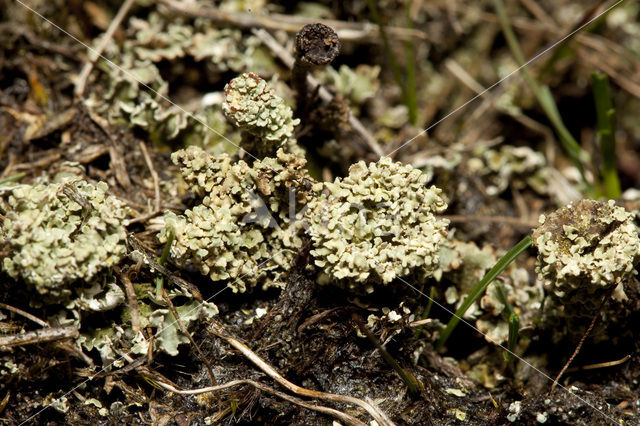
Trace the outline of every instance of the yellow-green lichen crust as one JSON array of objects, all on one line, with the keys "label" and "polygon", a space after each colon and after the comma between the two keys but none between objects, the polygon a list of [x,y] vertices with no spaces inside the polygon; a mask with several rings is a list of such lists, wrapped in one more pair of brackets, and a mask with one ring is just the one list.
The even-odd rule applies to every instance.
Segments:
[{"label": "yellow-green lichen crust", "polygon": [[180,215],[170,212],[165,213],[165,228],[159,234],[160,241],[166,243],[169,229],[173,228],[176,237],[170,251],[173,257],[192,264],[214,281],[227,281],[227,285],[234,291],[243,292],[259,283],[264,287],[284,287],[287,273],[294,257],[302,244],[302,221],[289,216],[289,204],[284,202],[291,186],[301,189],[295,193],[294,200],[306,200],[310,195],[303,183],[312,181],[304,169],[305,159],[278,150],[277,157],[255,161],[251,167],[243,161],[233,162],[227,154],[212,156],[195,146],[173,153],[172,159],[180,168],[182,176],[193,192],[203,197],[200,204]]},{"label": "yellow-green lichen crust", "polygon": [[616,206],[614,201],[604,202],[589,200],[582,200],[561,208],[547,216],[540,216],[541,225],[533,231],[533,241],[538,250],[536,271],[543,282],[546,290],[567,305],[577,304],[597,307],[600,302],[599,296],[630,277],[635,273],[634,267],[640,259],[640,241],[638,230],[633,221],[633,215],[621,207]]},{"label": "yellow-green lichen crust", "polygon": [[10,255],[3,259],[2,267],[11,277],[23,279],[33,285],[40,294],[59,300],[72,293],[69,284],[77,280],[90,281],[101,271],[118,263],[126,254],[126,239],[125,220],[129,211],[120,200],[106,194],[108,187],[104,182],[93,184],[79,178],[67,178],[60,182],[17,186],[7,198],[9,208],[1,230],[10,248]]},{"label": "yellow-green lichen crust", "polygon": [[259,155],[275,153],[278,148],[286,145],[293,137],[294,128],[299,123],[299,119],[294,119],[292,109],[267,85],[266,81],[251,73],[245,73],[231,80],[225,87],[225,95],[222,107],[223,113],[233,124],[260,139],[262,144]]},{"label": "yellow-green lichen crust", "polygon": [[441,190],[434,186],[426,188],[427,176],[410,166],[392,162],[391,158],[383,157],[379,162],[367,164],[360,162],[350,167],[348,177],[324,184],[325,190],[322,195],[312,200],[307,211],[308,233],[312,240],[314,248],[311,252],[317,265],[330,281],[343,281],[351,288],[372,291],[371,284],[377,282],[387,284],[397,277],[406,276],[417,270],[429,275],[438,267],[438,250],[441,242],[445,240],[448,221],[436,219],[435,214],[444,211],[447,205],[440,196]]}]

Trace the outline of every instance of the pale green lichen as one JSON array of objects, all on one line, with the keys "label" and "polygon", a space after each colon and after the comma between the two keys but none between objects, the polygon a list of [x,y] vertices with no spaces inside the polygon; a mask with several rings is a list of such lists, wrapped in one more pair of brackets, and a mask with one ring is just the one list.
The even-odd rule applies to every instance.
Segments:
[{"label": "pale green lichen", "polygon": [[433,273],[433,277],[439,282],[444,279],[450,282],[455,283],[458,289],[464,294],[468,294],[477,283],[484,275],[497,261],[496,251],[489,246],[479,248],[474,242],[463,242],[451,237],[441,243],[438,253],[438,266]]},{"label": "pale green lichen", "polygon": [[541,225],[533,231],[533,241],[538,250],[538,256],[536,270],[547,292],[552,298],[547,310],[547,324],[557,324],[553,317],[565,317],[565,334],[582,333],[593,314],[597,312],[604,296],[615,290],[614,299],[624,299],[623,284],[636,273],[634,267],[640,260],[640,239],[633,214],[615,205],[614,201],[604,202],[589,200],[581,200],[540,218]]},{"label": "pale green lichen", "polygon": [[485,294],[480,301],[480,306],[484,314],[476,322],[476,326],[485,336],[488,341],[501,344],[507,343],[509,335],[509,312],[505,303],[505,299],[517,314],[522,328],[534,326],[544,299],[544,291],[541,282],[537,281],[531,283],[529,272],[523,268],[510,267],[499,280],[489,286]]},{"label": "pale green lichen", "polygon": [[[255,151],[261,157],[273,154],[279,148],[284,146],[292,139],[295,126],[299,124],[299,119],[294,119],[292,109],[267,85],[266,81],[252,73],[245,73],[231,80],[225,87],[225,98],[222,107],[225,116],[235,125],[259,139],[259,141],[252,143],[246,140],[243,146],[250,152]],[[248,142],[251,146],[245,146]]]},{"label": "pale green lichen", "polygon": [[297,251],[302,245],[302,223],[289,213],[288,195],[292,193],[293,200],[304,204],[314,187],[304,168],[304,159],[280,150],[276,157],[255,161],[251,167],[243,161],[233,162],[228,155],[211,156],[199,148],[190,147],[172,154],[172,160],[179,166],[183,177],[193,192],[203,197],[202,202],[180,216],[168,211],[165,215],[165,228],[159,235],[160,242],[166,242],[170,227],[175,231],[175,239],[170,251],[173,257],[192,264],[215,281],[225,280],[233,290],[242,292],[259,283],[264,287],[285,285],[286,274]]},{"label": "pale green lichen", "polygon": [[[92,92],[85,103],[100,116],[107,116],[110,122],[142,129],[147,132],[152,140],[159,143],[176,142],[187,145],[192,144],[210,148],[221,146],[218,152],[233,151],[238,142],[238,135],[234,135],[221,110],[220,101],[213,104],[206,102],[207,94],[200,102],[178,107],[168,102],[170,83],[164,80],[159,71],[160,66],[182,67],[182,63],[188,56],[203,64],[203,73],[212,84],[218,82],[224,73],[230,70],[241,72],[252,69],[269,74],[275,69],[272,59],[268,56],[257,37],[243,35],[241,30],[216,28],[212,21],[199,19],[193,21],[161,12],[151,12],[146,19],[131,17],[124,29],[126,37],[122,44],[114,43],[109,44],[104,55],[118,67],[104,61],[99,61],[96,67],[104,71],[105,83],[91,86]],[[222,98],[222,92],[214,92],[218,97]]]},{"label": "pale green lichen", "polygon": [[[477,283],[495,263],[497,259],[495,252],[491,247],[486,246],[481,249],[474,242],[465,242],[449,237],[442,242],[438,250],[438,264],[432,275],[442,286],[447,286],[444,293],[446,303],[456,309],[462,304],[469,293]],[[467,320],[474,320],[483,314],[478,302],[474,302],[465,313],[463,318]]]},{"label": "pale green lichen", "polygon": [[547,166],[544,155],[527,147],[516,147],[507,145],[497,149],[478,148],[474,153],[476,157],[470,159],[467,163],[468,171],[476,175],[484,177],[489,183],[486,188],[487,194],[492,195],[502,194],[510,185],[516,189],[520,189],[526,186],[533,188],[537,193],[545,194],[549,192],[550,170]]},{"label": "pale green lichen", "polygon": [[638,230],[633,221],[633,215],[621,207],[617,207],[612,200],[608,203],[589,200],[583,200],[569,205],[541,218],[541,225],[533,231],[534,243],[538,250],[538,260],[536,270],[543,281],[546,289],[556,297],[567,302],[583,303],[579,300],[572,301],[576,292],[586,295],[602,295],[605,291],[629,278],[635,273],[634,267],[640,259],[640,240]]},{"label": "pale green lichen", "polygon": [[341,65],[337,71],[331,67],[326,67],[324,74],[324,82],[329,85],[334,87],[337,92],[341,94],[346,98],[354,105],[360,105],[375,96],[380,87],[379,75],[381,70],[380,66],[371,66],[362,64],[352,69],[346,65]]},{"label": "pale green lichen", "polygon": [[90,281],[105,269],[117,264],[126,254],[126,235],[125,226],[128,209],[120,200],[107,194],[108,185],[102,181],[94,185],[80,178],[63,177],[60,181],[52,183],[40,182],[33,185],[18,185],[7,198],[8,211],[2,227],[3,238],[9,243],[10,254],[3,259],[2,267],[11,277],[23,279],[33,285],[39,293],[53,299],[62,299],[71,294],[71,283],[78,280]]},{"label": "pale green lichen", "polygon": [[441,242],[446,239],[447,220],[437,220],[435,214],[446,210],[446,204],[440,196],[441,190],[433,186],[429,189],[425,186],[427,177],[418,170],[410,166],[392,162],[391,158],[385,157],[378,162],[367,165],[362,161],[350,167],[348,177],[324,184],[326,192],[310,201],[306,215],[308,223],[308,233],[315,247],[311,252],[317,265],[325,275],[325,280],[343,282],[352,289],[360,287],[372,292],[371,284],[377,282],[388,283],[397,277],[406,276],[416,271],[429,276],[438,266],[438,250]]},{"label": "pale green lichen", "polygon": [[[476,327],[484,334],[488,341],[502,344],[507,341],[509,329],[509,312],[503,298],[498,289],[499,284],[506,299],[519,316],[521,327],[532,326],[543,300],[544,293],[541,282],[531,282],[528,271],[511,265],[496,282],[490,285],[483,296],[468,308],[463,318],[470,321],[475,320]],[[457,309],[490,268],[495,265],[499,257],[493,248],[487,245],[481,248],[472,242],[465,242],[449,238],[441,244],[438,254],[439,260],[438,268],[434,271],[433,276],[442,286],[447,286],[444,294],[445,300],[453,309]]]},{"label": "pale green lichen", "polygon": [[198,105],[198,113],[189,113],[184,109],[170,104],[167,100],[169,86],[162,78],[158,69],[150,59],[139,59],[131,54],[119,56],[119,65],[128,71],[123,73],[120,69],[104,64],[98,64],[107,74],[107,90],[103,93],[93,93],[86,102],[89,107],[98,113],[106,116],[110,122],[141,129],[148,133],[151,140],[164,143],[177,141],[185,143],[193,143],[203,146],[213,146],[220,145],[226,149],[233,149],[234,145],[223,136],[230,128],[223,115],[219,105]]}]

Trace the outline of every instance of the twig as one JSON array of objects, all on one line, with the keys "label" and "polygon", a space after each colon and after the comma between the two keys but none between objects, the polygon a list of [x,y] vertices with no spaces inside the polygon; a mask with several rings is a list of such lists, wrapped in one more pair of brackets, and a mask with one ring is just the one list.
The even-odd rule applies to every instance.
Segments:
[{"label": "twig", "polygon": [[[258,37],[290,70],[295,62],[294,57],[276,40],[264,29],[252,29],[252,33]],[[385,156],[384,152],[376,140],[353,114],[349,110],[349,117],[348,121],[351,126],[364,140],[373,152],[380,156]],[[323,86],[320,83],[317,79],[310,75],[307,75],[307,82],[311,92],[317,89],[319,98],[328,103],[333,99],[333,95]]]},{"label": "twig", "polygon": [[[80,350],[76,348],[71,345],[61,342],[56,342],[55,345],[56,347],[73,355],[82,360],[89,365],[93,367],[93,360],[90,358]],[[22,316],[44,327],[50,328],[49,323],[27,312],[15,307],[2,303],[0,303],[0,308],[6,309]]]},{"label": "twig", "polygon": [[322,399],[342,403],[350,403],[359,406],[368,412],[376,421],[381,426],[390,426],[394,424],[378,407],[373,404],[354,397],[334,394],[313,390],[301,387],[287,380],[243,343],[227,334],[220,324],[214,322],[210,323],[214,334],[220,337],[233,347],[239,351],[265,373],[286,388],[296,394],[312,398]]},{"label": "twig", "polygon": [[79,349],[75,347],[71,344],[66,342],[57,342],[53,345],[57,348],[67,352],[71,355],[83,361],[92,368],[94,367],[94,363],[92,359],[87,355]]},{"label": "twig", "polygon": [[157,173],[154,167],[145,144],[140,140],[140,147],[143,154],[144,158],[153,180],[154,185],[155,199],[155,211],[160,211],[161,207],[161,199],[159,183],[159,178]]},{"label": "twig", "polygon": [[630,359],[632,355],[628,355],[618,360],[611,361],[587,365],[579,367],[570,368],[566,370],[567,373],[572,372],[605,368],[616,366],[622,364]]},{"label": "twig", "polygon": [[91,49],[88,59],[85,63],[77,79],[74,91],[74,95],[78,98],[81,98],[84,93],[87,80],[91,72],[96,61],[100,57],[104,50],[111,41],[113,35],[128,12],[131,7],[135,2],[135,0],[125,0],[111,23],[104,34],[99,44],[95,49]]},{"label": "twig", "polygon": [[130,189],[132,185],[127,170],[125,161],[121,151],[121,147],[115,140],[113,136],[109,131],[110,126],[107,120],[95,113],[89,108],[84,108],[89,117],[105,135],[109,141],[108,149],[110,158],[110,165],[117,180],[123,188]]},{"label": "twig", "polygon": [[[256,29],[279,30],[293,34],[297,33],[302,26],[318,22],[319,20],[300,16],[277,14],[270,14],[266,15],[256,14],[223,12],[218,9],[210,8],[195,7],[187,2],[180,2],[172,0],[158,0],[172,11],[185,16],[205,18],[217,24],[252,30]],[[342,40],[371,42],[378,41],[378,26],[369,22],[350,22],[323,18],[322,23],[333,28]],[[389,36],[399,40],[408,40],[412,39],[429,40],[428,34],[420,30],[398,27],[385,27]]]},{"label": "twig", "polygon": [[73,338],[77,338],[79,334],[78,329],[74,326],[67,326],[63,327],[49,327],[23,333],[23,334],[0,336],[0,347],[18,346],[30,344],[49,342]]},{"label": "twig", "polygon": [[144,222],[154,217],[163,212],[162,210],[157,210],[141,215],[140,215],[132,219],[127,222],[127,226],[129,226],[132,224],[140,222]]},{"label": "twig", "polygon": [[133,250],[129,253],[129,257],[136,261],[142,261],[148,265],[156,271],[161,273],[167,277],[172,282],[191,294],[196,300],[201,301],[203,300],[200,292],[195,285],[171,273],[168,269],[161,265],[155,260],[155,256],[151,255],[148,251],[136,237],[130,234],[127,241]]},{"label": "twig", "polygon": [[581,338],[578,344],[573,353],[569,359],[565,364],[559,373],[556,377],[551,387],[549,395],[552,396],[560,379],[571,363],[578,354],[582,346],[586,340],[595,325],[598,317],[599,317],[603,307],[610,297],[615,287],[606,294],[601,303],[599,308],[593,317],[591,321],[589,326],[584,334]]},{"label": "twig", "polygon": [[117,270],[119,276],[124,285],[128,303],[131,314],[131,320],[132,328],[136,334],[142,330],[140,318],[140,314],[138,304],[136,298],[135,290],[132,283],[127,274]]},{"label": "twig", "polygon": [[4,303],[0,303],[0,308],[6,309],[22,316],[44,327],[50,327],[49,323],[27,312],[15,307],[8,305]]},{"label": "twig", "polygon": [[12,171],[30,170],[31,171],[38,168],[45,168],[47,167],[62,157],[62,153],[58,150],[54,149],[52,153],[47,155],[39,160],[31,162],[17,164],[13,166]]},{"label": "twig", "polygon": [[299,333],[306,328],[322,319],[327,316],[337,311],[343,309],[341,308],[331,308],[314,315],[304,321],[297,329],[298,333]]},{"label": "twig", "polygon": [[306,408],[330,415],[350,425],[365,426],[367,424],[345,413],[328,407],[310,404],[306,402],[274,389],[268,386],[256,381],[248,379],[242,379],[240,380],[234,380],[221,385],[195,389],[189,390],[182,390],[168,384],[157,381],[155,383],[161,387],[174,393],[182,395],[195,395],[209,392],[213,392],[240,385],[247,384],[265,392],[273,394],[283,399]]}]

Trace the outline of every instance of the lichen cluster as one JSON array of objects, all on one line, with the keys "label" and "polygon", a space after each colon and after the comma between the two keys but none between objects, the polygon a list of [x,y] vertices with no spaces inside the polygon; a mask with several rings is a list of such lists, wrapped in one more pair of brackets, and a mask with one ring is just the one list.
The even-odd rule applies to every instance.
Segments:
[{"label": "lichen cluster", "polygon": [[[301,222],[289,214],[289,203],[282,200],[290,193],[294,194],[293,200],[306,200],[312,188],[304,183],[311,183],[304,167],[304,159],[280,150],[276,157],[255,161],[251,167],[243,161],[234,161],[227,155],[212,156],[195,146],[172,154],[173,163],[180,166],[181,174],[193,192],[203,197],[202,202],[182,215],[167,212],[164,219],[166,226],[159,236],[161,242],[166,242],[170,227],[175,231],[175,240],[170,251],[174,257],[192,264],[215,281],[225,280],[233,290],[242,292],[255,285],[283,287],[293,257],[302,245],[301,232]],[[296,182],[302,184],[297,192]]]},{"label": "lichen cluster", "polygon": [[633,222],[633,215],[621,207],[617,207],[612,200],[608,203],[589,200],[581,200],[540,218],[541,225],[533,231],[534,243],[538,249],[538,260],[536,270],[542,279],[546,288],[556,297],[568,303],[585,303],[580,296],[588,296],[587,300],[592,300],[634,274],[634,266],[640,259],[640,240],[638,230]]},{"label": "lichen cluster", "polygon": [[[589,200],[583,200],[563,207],[547,216],[540,216],[541,225],[533,231],[533,240],[538,250],[536,271],[543,282],[545,289],[552,299],[552,305],[548,311],[554,315],[568,318],[567,332],[572,332],[571,324],[583,323],[592,317],[598,310],[604,296],[614,291],[622,293],[622,284],[636,273],[634,267],[640,260],[640,240],[633,215],[621,207],[616,206],[614,201],[604,202]],[[585,327],[578,327],[576,332],[583,333]]]},{"label": "lichen cluster", "polygon": [[[222,74],[230,70],[238,72],[254,69],[269,73],[273,68],[273,61],[262,53],[261,42],[254,36],[246,36],[238,29],[218,28],[208,20],[185,20],[164,11],[150,13],[146,20],[132,17],[124,27],[126,38],[122,44],[110,43],[104,55],[120,68],[104,62],[98,62],[97,67],[103,71],[104,84],[91,85],[87,105],[97,113],[108,117],[111,122],[141,129],[147,132],[151,139],[159,143],[179,142],[209,147],[220,146],[219,152],[233,150],[234,146],[226,138],[235,139],[231,128],[225,120],[217,99],[223,97],[222,93],[207,94],[198,105],[190,105],[185,108],[177,107],[168,102],[170,82],[165,80],[159,70],[168,65],[179,68],[187,57],[202,64],[205,77],[215,84],[221,79]],[[108,87],[105,92],[100,87]],[[211,102],[212,96],[217,101]]]},{"label": "lichen cluster", "polygon": [[108,187],[106,183],[100,182],[94,185],[80,178],[66,177],[52,183],[41,181],[31,185],[18,185],[10,194],[7,201],[9,208],[1,230],[9,244],[11,254],[3,259],[2,267],[12,278],[20,277],[34,286],[39,293],[50,298],[62,300],[71,293],[71,283],[77,280],[91,281],[103,270],[117,264],[126,254],[126,234],[124,226],[128,210],[120,200],[106,194]]},{"label": "lichen cluster", "polygon": [[497,149],[480,148],[474,152],[476,156],[467,162],[468,172],[484,177],[488,183],[486,190],[489,195],[498,195],[505,191],[510,185],[518,190],[528,185],[539,193],[546,194],[549,190],[550,170],[543,154],[535,151],[528,147],[516,147],[507,145]]},{"label": "lichen cluster", "polygon": [[299,124],[299,119],[293,119],[293,111],[267,84],[265,80],[252,73],[245,73],[231,80],[225,87],[225,96],[222,108],[225,115],[232,123],[259,139],[259,143],[244,147],[250,152],[256,151],[256,155],[261,157],[272,154],[279,148],[285,145],[292,138],[295,126]]},{"label": "lichen cluster", "polygon": [[446,206],[437,187],[426,188],[426,176],[410,166],[392,162],[390,158],[384,157],[378,162],[367,165],[362,161],[349,168],[349,175],[343,179],[338,178],[332,183],[324,183],[325,189],[322,195],[311,200],[306,216],[309,224],[307,231],[312,240],[314,248],[311,252],[317,265],[323,272],[326,280],[343,282],[351,288],[363,287],[368,291],[373,291],[370,283],[379,282],[386,284],[399,276],[406,276],[415,271],[429,276],[438,265],[438,247],[446,237],[447,220],[437,220],[435,213],[443,212]]},{"label": "lichen cluster", "polygon": [[521,329],[535,326],[535,322],[538,318],[544,297],[543,285],[538,281],[531,282],[529,272],[523,268],[512,267],[503,273],[501,279],[490,285],[480,301],[480,308],[484,314],[477,319],[476,326],[484,335],[488,342],[504,344],[508,341],[509,333],[509,313],[506,302],[510,304],[518,316]]}]

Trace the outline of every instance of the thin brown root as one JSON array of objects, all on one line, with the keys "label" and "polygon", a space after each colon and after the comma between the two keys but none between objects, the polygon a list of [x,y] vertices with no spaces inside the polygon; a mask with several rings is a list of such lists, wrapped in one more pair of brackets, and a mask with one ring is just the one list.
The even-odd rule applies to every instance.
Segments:
[{"label": "thin brown root", "polygon": [[290,382],[283,377],[272,367],[268,364],[243,343],[236,339],[228,335],[222,326],[212,321],[211,327],[214,334],[223,339],[233,347],[239,351],[265,373],[280,384],[295,394],[307,397],[343,403],[348,403],[356,405],[362,408],[369,413],[380,426],[392,426],[394,424],[382,410],[373,403],[362,400],[354,397],[323,392],[304,388]]},{"label": "thin brown root", "polygon": [[311,404],[276,390],[268,386],[256,381],[247,379],[235,380],[220,385],[190,390],[181,390],[168,384],[157,381],[154,383],[165,389],[180,395],[193,395],[222,390],[230,387],[247,384],[265,392],[273,394],[285,400],[308,409],[330,415],[350,425],[362,426],[366,426],[366,423],[362,422],[354,417],[335,409],[323,406]]},{"label": "thin brown root", "polygon": [[555,379],[551,387],[549,395],[552,396],[560,379],[576,356],[577,356],[582,346],[586,340],[588,336],[594,327],[602,309],[607,301],[610,297],[613,291],[613,290],[608,292],[603,299],[598,310],[594,315],[589,326],[584,334],[581,338],[577,346],[572,355],[569,359],[565,364],[560,372]]},{"label": "thin brown root", "polygon": [[122,4],[118,12],[104,34],[99,44],[96,48],[91,50],[88,60],[84,65],[77,79],[74,91],[75,97],[80,98],[84,94],[86,83],[95,63],[105,49],[111,41],[115,32],[133,4],[135,3],[135,0],[125,0]]},{"label": "thin brown root", "polygon": [[571,368],[567,369],[567,372],[574,372],[578,371],[591,370],[616,366],[624,363],[630,359],[632,355],[626,355],[626,356],[618,360],[611,361],[587,365],[579,367]]},{"label": "thin brown root", "polygon": [[8,305],[4,303],[0,303],[0,308],[8,310],[24,317],[44,327],[50,327],[49,323],[27,312],[15,307]]},{"label": "thin brown root", "polygon": [[154,210],[159,212],[161,209],[161,199],[159,183],[159,178],[149,154],[145,144],[141,140],[140,147],[145,161],[152,177],[154,186],[155,199]]}]

